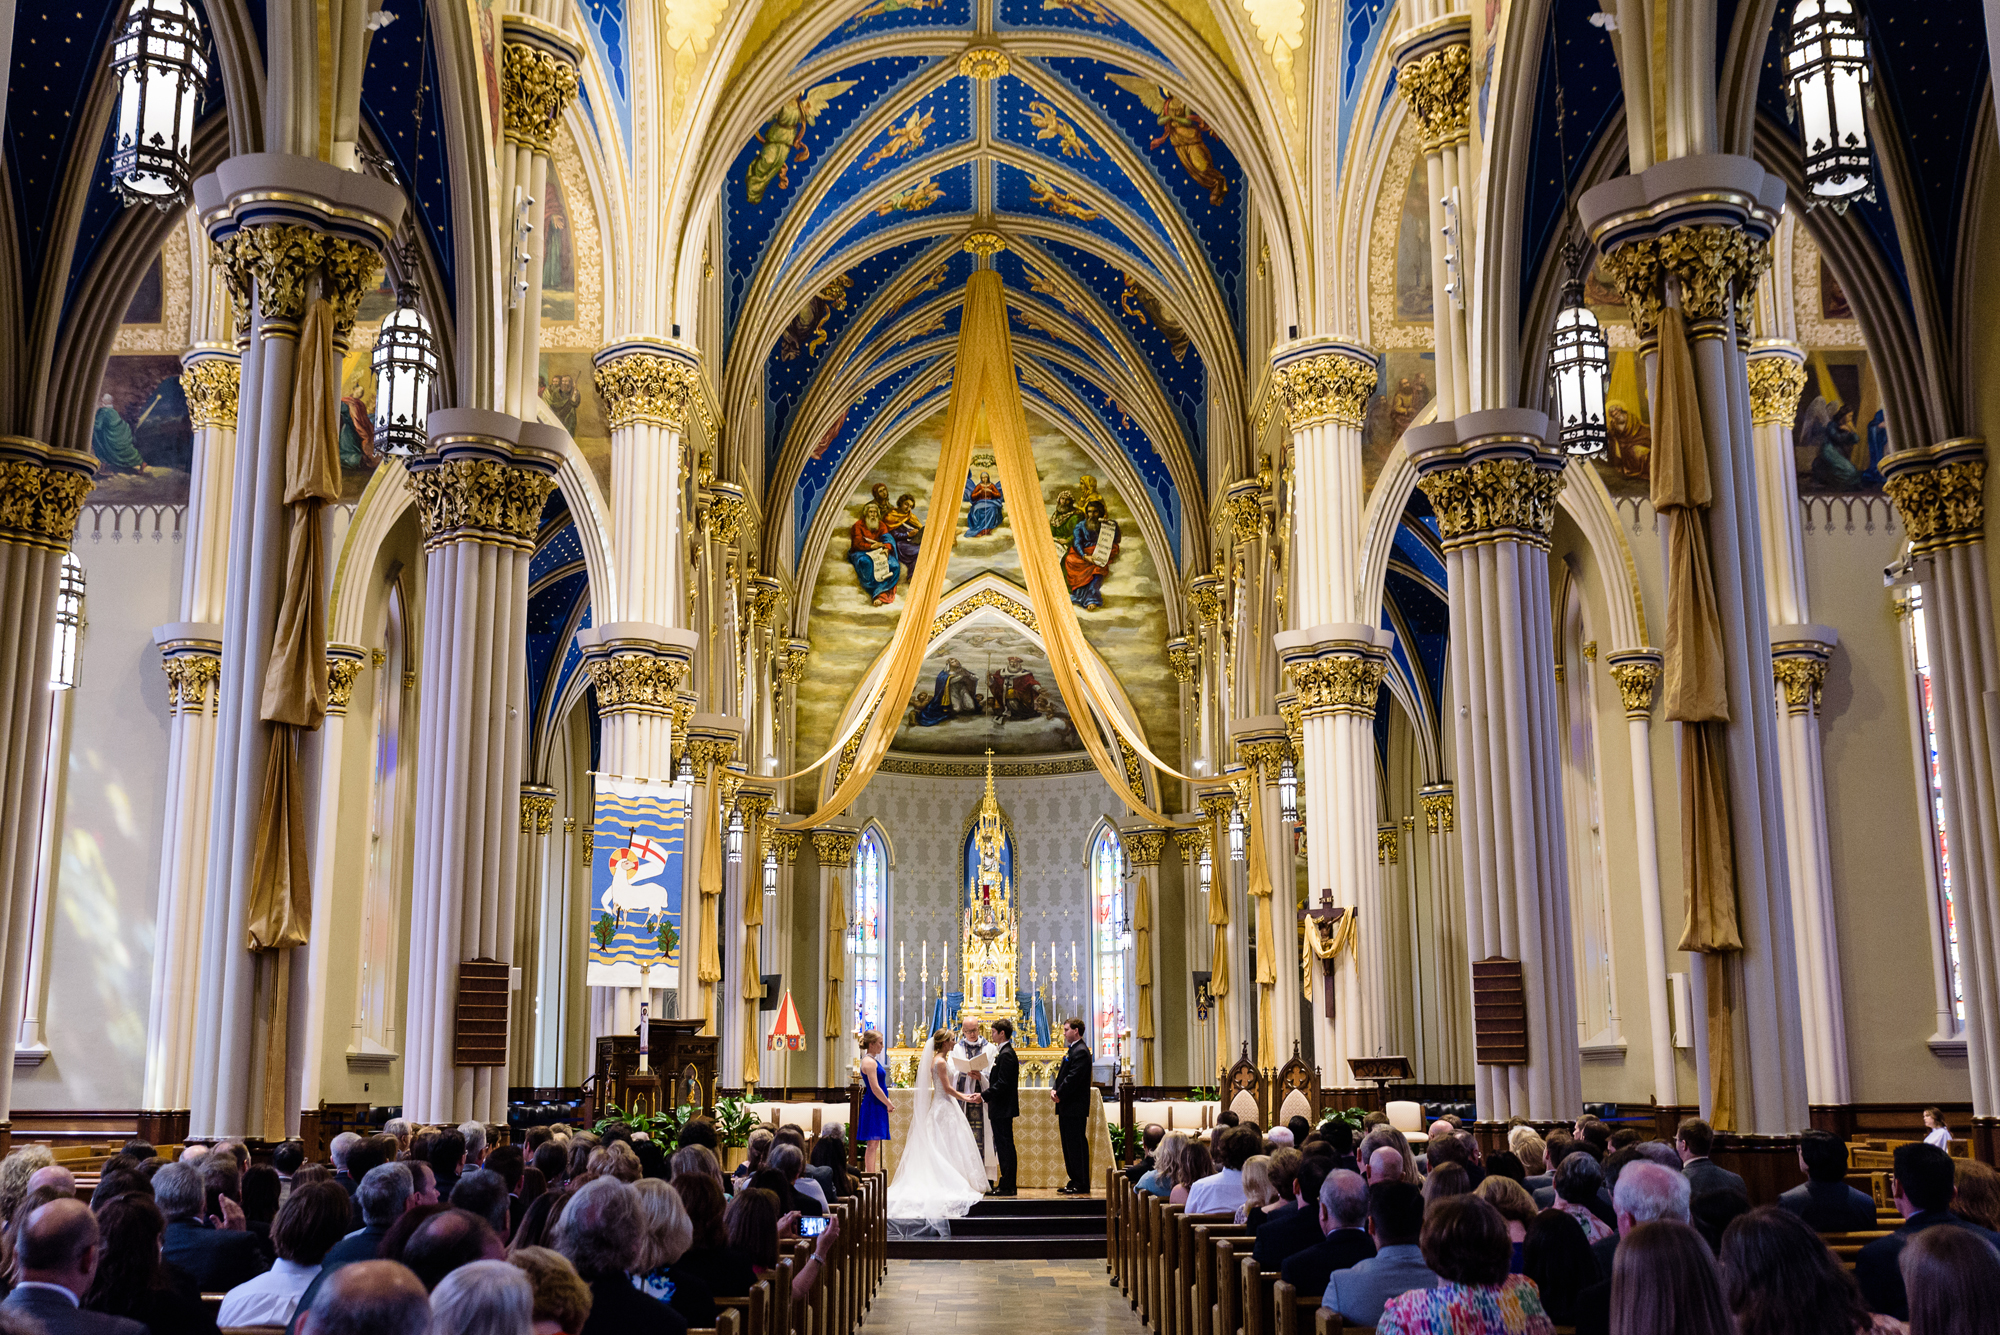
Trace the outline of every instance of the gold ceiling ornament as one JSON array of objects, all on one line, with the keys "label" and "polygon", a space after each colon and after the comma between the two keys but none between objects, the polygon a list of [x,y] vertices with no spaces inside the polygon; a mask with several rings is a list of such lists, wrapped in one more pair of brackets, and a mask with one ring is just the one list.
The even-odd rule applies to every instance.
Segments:
[{"label": "gold ceiling ornament", "polygon": [[212,653],[190,653],[182,652],[164,658],[161,665],[168,682],[167,702],[170,713],[199,714],[205,712],[208,688],[219,680],[220,656]]},{"label": "gold ceiling ornament", "polygon": [[1806,381],[1805,367],[1797,358],[1781,354],[1751,356],[1746,365],[1753,425],[1782,425],[1789,428],[1795,420],[1798,406]]},{"label": "gold ceiling ornament", "polygon": [[1827,660],[1817,655],[1788,655],[1774,657],[1773,666],[1774,685],[1782,690],[1787,711],[1792,715],[1819,713],[1828,666]]},{"label": "gold ceiling ornament", "polygon": [[1036,630],[1036,619],[1032,609],[1008,593],[997,589],[988,588],[979,590],[942,611],[933,620],[929,637],[935,641],[948,629],[973,612],[985,607],[993,607],[1008,615],[1032,632]]},{"label": "gold ceiling ornament", "polygon": [[1357,428],[1365,422],[1368,404],[1379,382],[1375,363],[1335,351],[1296,359],[1273,369],[1273,379],[1294,431],[1325,422]]},{"label": "gold ceiling ornament", "polygon": [[1885,489],[1903,522],[1915,550],[1920,554],[1983,540],[1983,497],[1984,461],[1973,457],[1932,464],[1920,458],[1900,465],[1894,452],[1885,459]]},{"label": "gold ceiling ornament", "polygon": [[344,655],[328,654],[327,659],[327,675],[328,693],[326,712],[330,714],[345,714],[351,703],[354,685],[365,664],[361,659]]},{"label": "gold ceiling ornament", "polygon": [[1339,713],[1374,715],[1379,688],[1387,667],[1386,657],[1342,653],[1292,661],[1288,665],[1303,717],[1309,718]]},{"label": "gold ceiling ornament", "polygon": [[[40,457],[0,459],[0,543],[66,552],[71,547],[80,510],[93,485],[95,462],[85,455],[66,450],[56,451],[23,437],[0,437],[0,453],[9,453],[8,446],[32,448],[20,451]],[[55,452],[74,462],[66,465],[47,461]]]},{"label": "gold ceiling ornament", "polygon": [[1005,238],[997,232],[989,230],[978,230],[967,235],[962,245],[962,249],[983,259],[988,258],[1007,248]]},{"label": "gold ceiling ornament", "polygon": [[1121,832],[1123,845],[1134,867],[1152,867],[1158,865],[1164,853],[1169,831],[1162,828],[1152,827]]},{"label": "gold ceiling ornament", "polygon": [[976,47],[963,52],[959,59],[958,71],[963,76],[981,80],[988,80],[1005,75],[1011,70],[1011,59],[1005,51],[991,47]]},{"label": "gold ceiling ornament", "polygon": [[1448,784],[1422,789],[1419,793],[1419,802],[1427,834],[1451,833],[1455,827],[1455,792]]},{"label": "gold ceiling ornament", "polygon": [[1663,670],[1659,661],[1641,659],[1611,663],[1610,671],[1619,689],[1628,718],[1640,718],[1649,715],[1653,707],[1655,691]]},{"label": "gold ceiling ornament", "polygon": [[585,658],[584,666],[596,689],[598,707],[602,713],[640,713],[671,717],[677,705],[678,688],[688,672],[689,664],[682,658],[648,654],[615,654]]},{"label": "gold ceiling ornament", "polygon": [[1472,85],[1472,62],[1469,44],[1454,44],[1440,48],[1405,64],[1398,73],[1398,84],[1419,119],[1425,151],[1434,151],[1469,138]]},{"label": "gold ceiling ornament", "polygon": [[233,429],[237,426],[240,382],[240,362],[235,356],[205,355],[184,364],[180,380],[187,403],[190,423],[193,429]]},{"label": "gold ceiling ornament", "polygon": [[487,459],[447,459],[428,463],[407,473],[407,485],[415,501],[426,550],[451,542],[481,542],[531,551],[543,509],[556,484],[551,473]]},{"label": "gold ceiling ornament", "polygon": [[1378,865],[1398,865],[1400,858],[1400,844],[1398,827],[1393,824],[1378,826]]},{"label": "gold ceiling ornament", "polygon": [[552,831],[557,796],[554,790],[538,785],[523,785],[520,795],[520,833],[538,836],[546,836]]},{"label": "gold ceiling ornament", "polygon": [[817,859],[823,868],[845,868],[851,866],[860,835],[857,831],[840,829],[821,829],[811,832]]},{"label": "gold ceiling ornament", "polygon": [[352,333],[361,300],[379,287],[384,268],[382,256],[368,243],[337,237],[323,237],[322,241],[324,282],[323,292],[333,309],[335,342],[344,346]]},{"label": "gold ceiling ornament", "polygon": [[608,421],[613,430],[641,423],[658,425],[677,432],[683,430],[690,407],[712,433],[715,425],[697,369],[683,359],[644,352],[630,352],[596,366],[593,379],[597,389],[608,405]]},{"label": "gold ceiling ornament", "polygon": [[1445,548],[1472,542],[1514,539],[1547,549],[1557,510],[1557,498],[1567,480],[1560,467],[1551,470],[1530,459],[1489,459],[1430,472],[1417,482],[1437,515]]},{"label": "gold ceiling ornament", "polygon": [[546,50],[525,42],[503,43],[501,78],[502,113],[506,141],[542,154],[549,153],[555,127],[579,87],[578,71],[573,65]]}]

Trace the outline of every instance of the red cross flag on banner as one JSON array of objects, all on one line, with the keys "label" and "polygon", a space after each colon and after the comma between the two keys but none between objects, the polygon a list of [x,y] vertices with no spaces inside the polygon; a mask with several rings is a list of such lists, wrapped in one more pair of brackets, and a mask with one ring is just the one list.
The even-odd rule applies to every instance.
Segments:
[{"label": "red cross flag on banner", "polygon": [[801,1020],[790,990],[786,990],[772,1030],[767,1040],[767,1048],[772,1051],[787,1050],[801,1052],[806,1051],[806,1040]]}]

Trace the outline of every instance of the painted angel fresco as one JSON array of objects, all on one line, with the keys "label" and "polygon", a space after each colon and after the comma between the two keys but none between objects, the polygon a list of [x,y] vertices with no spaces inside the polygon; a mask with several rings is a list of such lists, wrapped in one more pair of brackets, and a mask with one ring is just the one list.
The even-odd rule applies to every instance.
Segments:
[{"label": "painted angel fresco", "polygon": [[813,295],[780,335],[778,350],[779,360],[789,361],[816,355],[827,339],[826,327],[832,313],[846,309],[848,289],[852,286],[852,276],[842,273]]},{"label": "painted angel fresco", "polygon": [[1151,80],[1133,75],[1109,73],[1107,79],[1135,96],[1156,116],[1160,132],[1148,145],[1151,150],[1171,146],[1191,179],[1209,191],[1210,206],[1220,207],[1228,192],[1228,183],[1216,162],[1208,144],[1210,129],[1199,115],[1170,91]]},{"label": "painted angel fresco", "polygon": [[1029,178],[1030,202],[1044,207],[1053,213],[1083,221],[1097,220],[1101,215],[1076,196],[1038,175],[1031,174]]},{"label": "painted angel fresco", "polygon": [[926,132],[936,119],[932,113],[919,108],[912,110],[905,121],[891,127],[889,139],[863,163],[862,170],[869,171],[888,159],[905,157],[926,143]]},{"label": "painted angel fresco", "polygon": [[1143,323],[1151,323],[1168,343],[1169,351],[1177,362],[1183,362],[1191,343],[1190,336],[1178,320],[1155,295],[1139,284],[1128,270],[1123,273],[1124,288],[1120,295],[1119,304],[1122,313]]},{"label": "painted angel fresco", "polygon": [[789,187],[788,168],[793,163],[806,161],[810,154],[804,133],[835,99],[858,85],[858,80],[837,80],[814,86],[781,107],[757,135],[761,147],[748,166],[745,179],[745,198],[749,204],[760,204],[774,178],[781,189]]},{"label": "painted angel fresco", "polygon": [[869,19],[903,11],[919,11],[941,9],[946,0],[877,0],[843,24],[842,32],[847,33],[856,29]]},{"label": "painted angel fresco", "polygon": [[1056,108],[1046,101],[1036,100],[1029,103],[1029,123],[1036,131],[1037,141],[1055,139],[1064,157],[1084,157],[1095,162],[1100,157],[1089,143],[1083,140],[1074,126],[1060,116]]},{"label": "painted angel fresco", "polygon": [[886,216],[894,212],[920,212],[943,198],[943,191],[934,178],[928,178],[895,194],[873,212],[878,216]]},{"label": "painted angel fresco", "polygon": [[1098,0],[1044,0],[1041,7],[1044,12],[1067,12],[1084,19],[1108,26],[1118,23],[1116,16]]}]

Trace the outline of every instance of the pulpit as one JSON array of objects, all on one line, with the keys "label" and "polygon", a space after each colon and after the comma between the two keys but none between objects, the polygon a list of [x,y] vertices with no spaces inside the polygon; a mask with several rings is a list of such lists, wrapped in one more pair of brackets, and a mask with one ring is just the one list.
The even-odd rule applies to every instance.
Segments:
[{"label": "pulpit", "polygon": [[683,1104],[692,1104],[705,1111],[713,1112],[718,1071],[718,1042],[716,1036],[700,1034],[703,1020],[651,1018],[648,1023],[649,1072],[641,1075],[637,1034],[604,1035],[596,1039],[592,1119],[602,1118],[612,1106],[628,1109],[635,1098],[657,1110],[670,1112]]}]

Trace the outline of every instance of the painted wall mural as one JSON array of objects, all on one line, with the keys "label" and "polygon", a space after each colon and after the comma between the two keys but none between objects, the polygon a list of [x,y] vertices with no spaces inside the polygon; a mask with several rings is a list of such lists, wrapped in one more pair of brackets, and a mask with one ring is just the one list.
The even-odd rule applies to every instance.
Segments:
[{"label": "painted wall mural", "polygon": [[[945,419],[940,411],[909,427],[845,500],[829,529],[811,594],[812,669],[799,687],[797,725],[802,753],[823,751],[865,672],[889,641],[922,546],[946,524],[959,530],[945,584],[952,589],[987,572],[1023,586],[1017,534],[1058,547],[1083,630],[1117,676],[1155,748],[1177,747],[1178,690],[1165,663],[1166,618],[1158,566],[1126,500],[1079,445],[1030,411],[1029,421],[1043,495],[1030,499],[1009,496],[995,479],[991,450],[975,449],[973,467],[948,516],[925,513]],[[894,747],[927,754],[1034,753],[1080,749],[1044,655],[1032,635],[987,620],[933,646]]]},{"label": "painted wall mural", "polygon": [[1435,352],[1416,348],[1390,348],[1383,355],[1376,394],[1371,398],[1363,427],[1363,490],[1371,490],[1395,444],[1436,394]]},{"label": "painted wall mural", "polygon": [[610,494],[611,448],[607,410],[595,387],[592,353],[578,349],[543,350],[539,362],[538,393],[560,424],[570,433],[595,475],[606,496]]},{"label": "painted wall mural", "polygon": [[93,504],[185,504],[188,494],[193,435],[179,378],[180,358],[166,355],[113,355],[107,362],[92,420],[90,446],[100,465],[91,496]]}]

